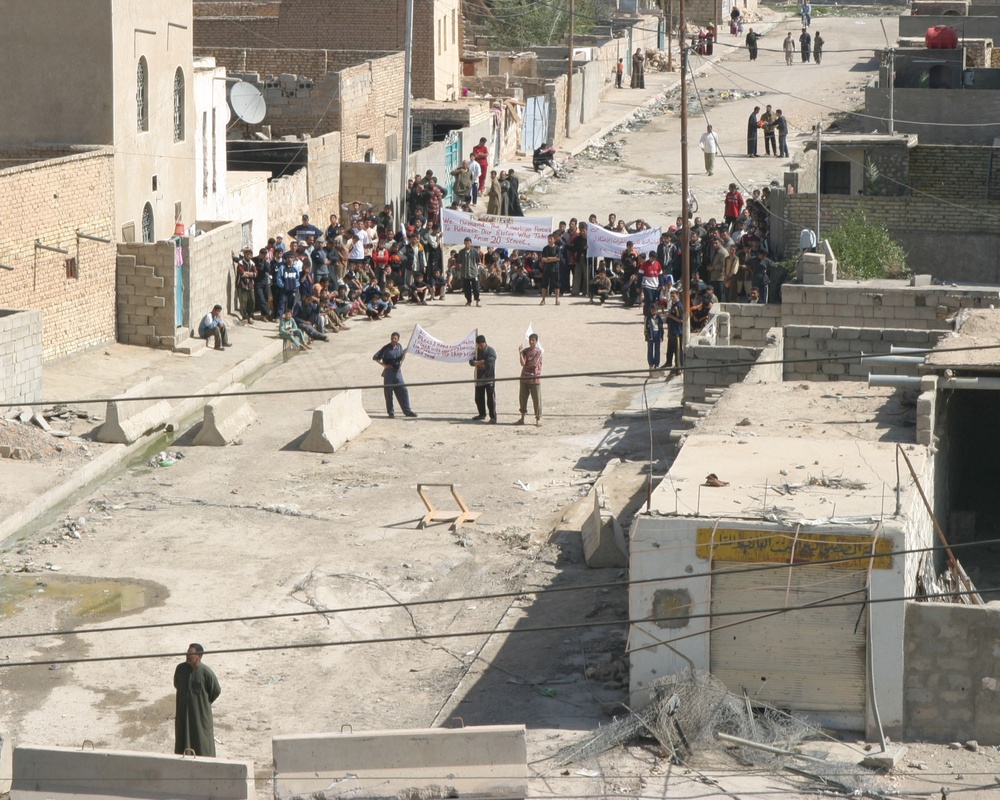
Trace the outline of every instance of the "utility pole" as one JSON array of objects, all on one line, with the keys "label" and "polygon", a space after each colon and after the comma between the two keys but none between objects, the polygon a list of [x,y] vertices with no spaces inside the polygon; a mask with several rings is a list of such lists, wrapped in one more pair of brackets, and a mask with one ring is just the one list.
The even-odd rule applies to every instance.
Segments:
[{"label": "utility pole", "polygon": [[690,338],[690,314],[691,310],[690,293],[691,278],[690,273],[690,225],[688,159],[687,74],[688,61],[687,57],[685,5],[684,0],[679,0],[680,81],[681,128],[680,133],[682,183],[682,261],[681,292],[684,319],[682,345],[686,351]]},{"label": "utility pole", "polygon": [[668,44],[667,49],[668,57],[667,70],[671,73],[673,70],[672,52],[673,32],[673,0],[667,0],[667,28]]},{"label": "utility pole", "polygon": [[400,171],[400,191],[399,214],[397,221],[401,231],[405,232],[407,221],[407,199],[408,159],[410,154],[412,121],[411,116],[412,60],[414,0],[407,0],[406,13],[404,57],[404,86],[402,136]]},{"label": "utility pole", "polygon": [[888,134],[894,134],[894,48],[889,47],[889,67],[888,74],[890,107],[889,112],[890,117]]},{"label": "utility pole", "polygon": [[821,136],[822,128],[822,122],[818,121],[816,125],[816,150],[817,154],[816,175],[816,208],[815,231],[817,248],[819,246],[820,238],[821,196],[820,197],[821,186],[822,146]]},{"label": "utility pole", "polygon": [[566,133],[567,139],[571,134],[571,112],[572,90],[574,67],[574,62],[575,4],[575,0],[570,0],[569,9],[568,59],[567,76],[566,107]]}]

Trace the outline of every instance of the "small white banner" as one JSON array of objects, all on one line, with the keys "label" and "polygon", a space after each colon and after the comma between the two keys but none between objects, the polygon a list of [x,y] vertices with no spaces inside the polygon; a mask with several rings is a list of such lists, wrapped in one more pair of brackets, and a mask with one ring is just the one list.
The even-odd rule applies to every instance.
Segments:
[{"label": "small white banner", "polygon": [[661,228],[655,228],[633,233],[621,233],[610,231],[589,223],[587,227],[588,247],[588,258],[609,258],[618,260],[625,248],[626,243],[630,241],[634,243],[634,250],[644,258],[647,253],[656,250],[661,236]]},{"label": "small white banner", "polygon": [[463,339],[454,343],[445,343],[432,336],[419,325],[415,325],[407,347],[407,354],[430,360],[455,363],[466,363],[475,355],[477,330],[473,330]]},{"label": "small white banner", "polygon": [[547,239],[553,230],[553,217],[510,217],[462,212],[445,209],[442,212],[442,229],[445,245],[463,244],[466,237],[471,238],[473,246],[478,247],[492,246],[497,248],[514,249],[521,251],[541,251],[547,244]]}]

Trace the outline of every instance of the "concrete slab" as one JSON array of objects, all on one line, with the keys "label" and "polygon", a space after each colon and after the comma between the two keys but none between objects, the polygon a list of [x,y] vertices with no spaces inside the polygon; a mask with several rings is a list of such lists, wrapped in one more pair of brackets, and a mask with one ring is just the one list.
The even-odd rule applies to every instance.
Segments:
[{"label": "concrete slab", "polygon": [[354,389],[338,394],[328,403],[314,409],[310,431],[300,446],[301,450],[323,453],[332,453],[357,436],[371,425],[371,419],[363,408],[361,390]]},{"label": "concrete slab", "polygon": [[102,442],[120,444],[131,444],[143,436],[165,423],[171,412],[171,406],[167,401],[151,399],[147,396],[162,390],[162,378],[154,377],[132,387],[122,394],[116,396],[107,403],[105,421],[95,432],[95,438]]},{"label": "concrete slab", "polygon": [[195,446],[224,446],[231,443],[257,419],[245,396],[232,396],[246,391],[246,385],[237,383],[223,391],[221,396],[209,402],[205,407],[203,423],[193,442]]},{"label": "concrete slab", "polygon": [[21,746],[14,748],[11,800],[103,800],[110,798],[153,800],[184,797],[193,800],[249,800],[256,797],[253,764],[249,762],[108,750],[83,750],[72,748]]},{"label": "concrete slab", "polygon": [[390,730],[341,734],[333,733],[274,737],[272,741],[274,764],[274,795],[277,800],[289,800],[302,796],[321,798],[347,797],[364,800],[395,798],[489,798],[497,800],[528,797],[528,780],[526,730],[522,724],[441,729]]}]

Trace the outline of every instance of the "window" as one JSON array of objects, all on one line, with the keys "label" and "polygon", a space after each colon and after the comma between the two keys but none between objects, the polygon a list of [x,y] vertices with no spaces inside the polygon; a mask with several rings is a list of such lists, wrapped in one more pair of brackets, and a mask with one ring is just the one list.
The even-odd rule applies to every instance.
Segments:
[{"label": "window", "polygon": [[185,128],[185,86],[184,75],[182,70],[179,66],[175,72],[173,88],[173,109],[174,141],[179,142],[183,141],[185,137],[184,126]]},{"label": "window", "polygon": [[212,194],[218,193],[218,167],[216,150],[217,134],[217,117],[216,108],[212,107],[210,148],[212,160]]},{"label": "window", "polygon": [[153,211],[151,204],[147,202],[143,208],[142,219],[142,241],[145,243],[152,243],[155,238]]},{"label": "window", "polygon": [[203,112],[202,125],[202,186],[203,198],[207,200],[209,193],[209,154],[208,131],[208,116],[207,112]]},{"label": "window", "polygon": [[250,221],[246,221],[241,224],[241,246],[244,248],[253,247],[253,222],[251,219]]},{"label": "window", "polygon": [[78,262],[76,257],[70,257],[65,260],[66,276],[67,279],[79,279],[78,266]]},{"label": "window", "polygon": [[847,195],[851,194],[851,163],[846,161],[839,161],[823,160],[821,167],[821,194],[838,194]]},{"label": "window", "polygon": [[137,68],[136,102],[137,122],[137,131],[144,132],[149,130],[148,107],[148,67],[145,57],[140,57]]}]

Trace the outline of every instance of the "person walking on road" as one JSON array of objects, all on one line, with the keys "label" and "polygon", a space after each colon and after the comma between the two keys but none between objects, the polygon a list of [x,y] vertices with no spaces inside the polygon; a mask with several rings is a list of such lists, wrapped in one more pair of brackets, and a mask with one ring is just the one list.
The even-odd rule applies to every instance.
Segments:
[{"label": "person walking on road", "polygon": [[823,45],[826,43],[824,41],[821,37],[820,33],[817,30],[813,38],[813,53],[814,61],[818,66],[821,62]]},{"label": "person walking on road", "polygon": [[795,47],[792,36],[792,32],[788,32],[787,36],[783,41],[783,50],[784,52],[786,65],[792,65]]},{"label": "person walking on road", "polygon": [[382,347],[373,357],[373,361],[383,367],[383,388],[388,418],[395,418],[393,397],[398,401],[406,417],[417,417],[416,413],[412,410],[407,388],[401,370],[401,366],[406,354],[406,349],[399,344],[400,336],[399,332],[393,332],[390,337],[390,342]]},{"label": "person walking on road", "polygon": [[175,740],[175,754],[182,755],[188,750],[192,750],[198,757],[216,757],[212,705],[221,693],[221,686],[213,671],[201,662],[205,650],[201,644],[192,643],[187,650],[186,660],[176,667],[173,682],[176,693]]},{"label": "person walking on road", "polygon": [[755,106],[747,121],[747,153],[748,157],[758,157],[758,139],[760,106]]},{"label": "person walking on road", "polygon": [[476,352],[474,358],[470,359],[469,365],[475,368],[475,402],[478,413],[473,419],[479,421],[485,421],[488,413],[490,424],[496,424],[497,420],[495,385],[496,376],[495,369],[497,355],[495,349],[488,345],[486,337],[481,334],[476,337]]},{"label": "person walking on road", "polygon": [[800,45],[801,59],[802,63],[809,63],[810,59],[811,51],[812,38],[807,29],[803,26],[799,39]]},{"label": "person walking on road", "polygon": [[721,151],[717,135],[715,134],[711,125],[708,125],[705,133],[702,134],[699,141],[699,147],[703,150],[705,163],[706,173],[709,176],[713,175],[715,155]]},{"label": "person walking on road", "polygon": [[542,411],[541,400],[540,380],[542,365],[542,351],[538,344],[538,334],[531,333],[528,338],[529,345],[525,349],[522,344],[518,347],[520,363],[522,367],[519,388],[519,402],[520,418],[515,424],[524,426],[527,409],[527,402],[530,395],[536,421],[536,427],[541,426],[541,415]]},{"label": "person walking on road", "polygon": [[754,32],[753,28],[750,28],[745,38],[746,46],[749,52],[749,61],[757,61],[758,49],[757,42],[763,35]]}]

